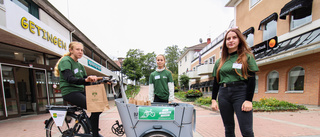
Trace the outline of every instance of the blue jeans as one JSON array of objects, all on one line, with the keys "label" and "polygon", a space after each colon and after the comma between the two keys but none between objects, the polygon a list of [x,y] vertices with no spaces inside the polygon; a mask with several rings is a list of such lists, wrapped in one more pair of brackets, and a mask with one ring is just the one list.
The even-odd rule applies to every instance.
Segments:
[{"label": "blue jeans", "polygon": [[224,87],[220,86],[219,91],[218,101],[221,115],[225,129],[225,136],[228,137],[235,137],[235,126],[234,113],[236,114],[241,132],[243,137],[254,137],[253,128],[253,115],[252,110],[248,112],[242,111],[241,109],[242,105],[245,100],[246,96],[247,85],[245,84],[243,85],[228,87]]}]

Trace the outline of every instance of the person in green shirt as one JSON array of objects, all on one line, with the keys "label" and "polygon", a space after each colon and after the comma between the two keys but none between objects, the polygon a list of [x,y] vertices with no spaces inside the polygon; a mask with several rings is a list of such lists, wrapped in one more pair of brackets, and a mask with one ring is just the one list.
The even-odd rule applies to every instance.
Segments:
[{"label": "person in green shirt", "polygon": [[[90,85],[90,82],[94,82],[98,81],[96,76],[87,76],[87,74],[83,65],[78,62],[78,58],[79,60],[83,55],[83,44],[79,42],[71,42],[69,45],[69,52],[65,54],[60,59],[57,63],[54,70],[55,76],[60,78],[60,87],[63,99],[66,101],[70,102],[70,103],[79,107],[86,108],[86,101],[85,90],[84,85]],[[101,113],[102,112],[93,112],[90,117],[92,128],[92,133],[93,137],[98,137],[100,136],[98,132],[99,128],[99,117]]]},{"label": "person in green shirt", "polygon": [[[247,137],[254,137],[253,128],[253,122],[252,101],[254,93],[255,87],[255,72],[259,71],[259,70],[254,57],[251,51],[246,42],[244,37],[238,28],[233,28],[228,30],[226,34],[223,42],[222,49],[221,58],[216,61],[213,71],[212,76],[214,77],[214,81],[212,95],[212,104],[211,106],[213,110],[218,110],[220,107],[220,112],[223,122],[225,129],[225,137],[235,137],[235,126],[234,113],[236,114],[242,135],[242,136]],[[219,92],[218,100],[219,108],[216,101],[216,99]]]},{"label": "person in green shirt", "polygon": [[174,84],[171,71],[168,70],[165,65],[165,56],[161,54],[156,57],[157,66],[156,71],[152,72],[149,79],[149,98],[150,102],[163,102],[170,103],[173,101],[174,97]]}]

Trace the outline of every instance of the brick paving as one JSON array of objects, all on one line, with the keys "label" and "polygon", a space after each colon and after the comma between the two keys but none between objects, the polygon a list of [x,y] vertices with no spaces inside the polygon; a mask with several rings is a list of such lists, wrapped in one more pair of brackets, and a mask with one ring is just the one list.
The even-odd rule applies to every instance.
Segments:
[{"label": "brick paving", "polygon": [[[258,137],[320,137],[320,107],[314,106],[306,106],[311,109],[305,111],[291,112],[254,112],[254,124],[253,122],[255,136]],[[0,121],[0,137],[45,137],[44,120],[49,118],[51,116],[48,114],[40,114],[38,115],[32,115],[9,119]],[[219,112],[209,110],[206,108],[195,106],[196,112],[196,133],[193,135],[196,137],[224,137],[224,129],[221,118]],[[120,119],[116,106],[114,105],[114,101],[109,101],[110,109],[102,113],[100,119],[100,127],[101,129],[100,134],[106,137],[117,137],[111,131],[111,127],[115,122],[115,121]],[[147,96],[148,88],[147,86],[141,86],[141,90],[139,94],[145,97]],[[236,120],[236,127],[235,131],[237,137],[241,137],[241,134]],[[173,102],[180,102],[182,101],[176,100]]]}]

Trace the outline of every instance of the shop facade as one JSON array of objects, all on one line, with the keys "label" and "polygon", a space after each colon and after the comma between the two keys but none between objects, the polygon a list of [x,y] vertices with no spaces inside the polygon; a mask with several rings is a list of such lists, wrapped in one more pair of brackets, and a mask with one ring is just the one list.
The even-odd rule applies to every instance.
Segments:
[{"label": "shop facade", "polygon": [[[79,30],[47,1],[38,1],[34,2],[30,0],[0,0],[0,64],[0,76],[1,80],[0,85],[1,89],[0,98],[0,119],[5,119],[13,117],[18,117],[23,115],[45,113],[45,105],[62,105],[64,104],[59,87],[59,79],[53,75],[53,68],[60,57],[67,52],[70,41],[79,41],[83,43],[85,47],[85,55],[78,61],[84,65],[88,75],[107,76],[112,75],[119,81],[118,75],[113,72],[119,71],[120,67],[115,64],[112,60],[99,49]],[[107,92],[111,95],[111,86],[106,85]]]},{"label": "shop facade", "polygon": [[[234,7],[235,13],[235,18],[229,28],[238,27],[246,38],[247,43],[251,48],[260,71],[256,73],[256,85],[255,94],[253,100],[258,101],[262,98],[267,98],[272,97],[280,100],[284,100],[293,103],[301,104],[320,105],[320,14],[320,1],[314,0],[284,0],[280,1],[276,0],[229,0],[225,7]],[[219,36],[199,52],[195,54],[191,64],[196,72],[189,72],[189,77],[193,79],[191,85],[205,92],[210,92],[210,83],[213,65],[216,59],[220,58],[221,53],[222,39],[225,34]]]}]

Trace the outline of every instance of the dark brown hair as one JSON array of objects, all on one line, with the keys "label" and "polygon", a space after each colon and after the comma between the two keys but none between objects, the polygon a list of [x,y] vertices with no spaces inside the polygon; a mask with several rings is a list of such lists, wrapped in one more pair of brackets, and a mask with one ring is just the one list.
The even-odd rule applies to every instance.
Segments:
[{"label": "dark brown hair", "polygon": [[225,35],[223,42],[221,57],[217,71],[216,77],[218,82],[219,82],[219,72],[221,68],[225,62],[230,56],[229,57],[228,49],[226,46],[226,42],[227,36],[229,32],[235,32],[238,37],[239,41],[239,43],[237,51],[238,57],[236,61],[237,63],[241,63],[242,65],[241,72],[242,70],[242,75],[240,74],[235,70],[238,75],[246,79],[247,79],[249,75],[248,74],[248,69],[247,54],[250,54],[254,57],[252,53],[251,53],[251,49],[249,48],[243,35],[239,29],[237,28],[233,28],[229,30],[228,30],[226,34]]}]

